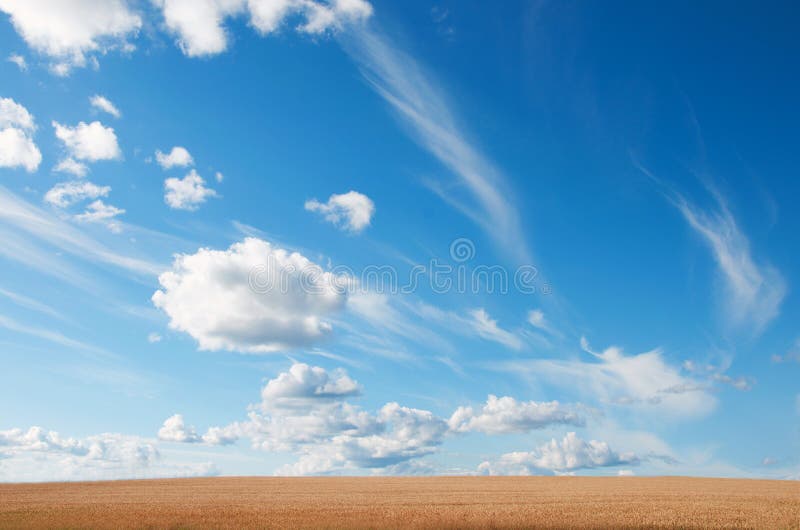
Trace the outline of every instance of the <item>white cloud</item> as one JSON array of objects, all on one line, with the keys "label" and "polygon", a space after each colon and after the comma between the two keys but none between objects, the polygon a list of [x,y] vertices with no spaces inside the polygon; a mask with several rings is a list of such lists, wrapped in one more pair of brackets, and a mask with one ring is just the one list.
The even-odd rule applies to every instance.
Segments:
[{"label": "white cloud", "polygon": [[195,427],[185,425],[182,414],[176,414],[165,420],[158,432],[158,439],[164,441],[184,443],[194,443],[199,442],[203,439],[196,433]]},{"label": "white cloud", "polygon": [[21,167],[30,172],[36,171],[42,159],[41,153],[33,141],[32,136],[35,130],[34,119],[27,109],[10,98],[0,98],[0,167],[6,167],[10,168]]},{"label": "white cloud", "polygon": [[476,334],[485,339],[499,343],[511,349],[518,350],[522,348],[522,341],[518,336],[499,327],[496,320],[491,319],[487,312],[482,307],[469,312],[471,319],[469,322]]},{"label": "white cloud", "polygon": [[93,162],[101,160],[108,160],[119,159],[122,155],[114,129],[110,127],[105,127],[100,121],[95,121],[88,124],[80,122],[74,127],[64,126],[53,120],[52,124],[57,138],[62,141],[71,158]]},{"label": "white cloud", "polygon": [[530,452],[515,452],[504,454],[495,462],[483,462],[478,468],[480,472],[492,475],[521,475],[540,474],[544,472],[561,473],[567,473],[583,469],[624,465],[637,465],[640,460],[634,453],[618,453],[612,450],[606,442],[591,440],[587,442],[578,437],[575,432],[569,432],[560,442],[554,439]]},{"label": "white cloud", "polygon": [[77,177],[84,177],[88,172],[88,166],[69,157],[62,160],[55,166],[54,170],[58,172],[67,173],[71,174]]},{"label": "white cloud", "polygon": [[12,481],[26,481],[86,480],[210,475],[217,472],[211,463],[179,465],[163,462],[157,447],[153,441],[137,437],[111,433],[90,436],[84,439],[66,438],[53,431],[48,431],[39,427],[32,427],[26,430],[16,428],[0,432],[0,464],[3,480]]},{"label": "white cloud", "polygon": [[44,197],[45,201],[52,205],[60,208],[64,208],[81,201],[88,199],[94,199],[107,196],[112,189],[108,186],[99,186],[87,181],[71,181],[57,184],[46,193]]},{"label": "white cloud", "polygon": [[53,69],[56,73],[67,74],[72,67],[81,67],[96,61],[96,55],[118,48],[129,49],[128,38],[135,36],[142,24],[140,16],[131,10],[125,0],[72,0],[68,2],[63,0],[0,0],[0,10],[10,15],[13,26],[29,47],[53,60]]},{"label": "white cloud", "polygon": [[347,34],[349,38],[343,40],[346,49],[360,65],[364,76],[378,94],[385,99],[409,127],[414,139],[457,176],[463,188],[432,183],[431,187],[445,200],[480,226],[510,255],[523,262],[530,262],[530,254],[520,222],[517,207],[509,198],[513,196],[502,173],[463,133],[463,128],[443,92],[437,84],[434,76],[428,73],[410,56],[393,48],[392,44],[382,36],[365,28]]},{"label": "white cloud", "polygon": [[311,403],[317,403],[340,400],[344,398],[359,395],[361,391],[360,386],[342,371],[338,371],[330,374],[323,368],[310,366],[302,363],[294,363],[288,372],[281,373],[278,377],[268,382],[261,392],[263,407],[269,410],[284,408],[294,409],[307,407]]},{"label": "white cloud", "polygon": [[757,263],[751,252],[749,240],[740,229],[723,196],[715,188],[708,188],[715,202],[715,208],[704,210],[694,204],[663,182],[646,168],[635,162],[640,171],[663,187],[666,197],[680,212],[689,225],[701,236],[712,252],[725,286],[723,310],[731,323],[759,333],[779,314],[781,304],[787,292],[786,282],[780,272],[767,262]]},{"label": "white cloud", "polygon": [[248,238],[224,251],[200,249],[194,254],[177,256],[171,270],[158,277],[162,288],[153,295],[153,302],[170,317],[170,327],[187,333],[197,340],[201,349],[208,350],[226,349],[247,352],[269,352],[310,344],[327,336],[333,327],[324,318],[344,308],[346,300],[344,289],[350,280],[326,271],[300,254],[275,247],[268,242],[257,238]]},{"label": "white cloud", "polygon": [[511,397],[497,397],[493,395],[489,395],[486,402],[480,410],[476,411],[471,407],[459,407],[448,421],[451,431],[460,433],[473,432],[481,432],[489,434],[512,433],[520,433],[560,424],[567,424],[581,427],[584,423],[584,419],[571,408],[561,405],[558,401],[544,402],[537,402],[533,401],[521,402]]},{"label": "white cloud", "polygon": [[297,16],[304,20],[296,29],[301,32],[318,35],[323,33],[340,31],[348,25],[363,22],[372,15],[372,5],[364,0],[333,0],[322,2],[314,0],[153,0],[155,5],[161,9],[167,29],[177,37],[177,43],[184,54],[190,57],[199,57],[215,55],[223,52],[228,48],[229,38],[225,26],[227,18],[249,13],[251,25],[262,35],[274,32],[291,16]]},{"label": "white cloud", "polygon": [[118,233],[122,230],[117,222],[113,221],[114,218],[125,213],[125,210],[114,206],[105,204],[102,200],[96,200],[89,204],[84,212],[75,216],[76,220],[84,222],[103,223],[113,232]]},{"label": "white cloud", "polygon": [[224,175],[220,172],[218,170],[215,174],[215,178],[218,183],[222,183],[224,179]]},{"label": "white cloud", "polygon": [[682,375],[679,369],[667,363],[658,349],[636,355],[625,355],[619,347],[610,347],[599,353],[591,351],[586,340],[582,338],[581,343],[584,350],[592,356],[593,362],[580,360],[542,359],[499,363],[500,369],[518,374],[549,385],[559,386],[573,393],[597,399],[606,404],[635,407],[644,412],[649,410],[665,416],[684,417],[703,417],[715,408],[717,401],[706,382]]},{"label": "white cloud", "polygon": [[152,332],[148,334],[147,339],[149,343],[154,344],[162,341],[162,337],[159,333],[155,332]]},{"label": "white cloud", "polygon": [[164,169],[169,169],[173,167],[184,167],[193,165],[194,161],[188,150],[180,146],[174,146],[169,153],[164,153],[159,150],[156,150],[155,155],[157,163]]},{"label": "white cloud", "polygon": [[326,220],[337,226],[341,226],[350,231],[356,233],[360,232],[370,224],[375,208],[373,201],[367,196],[355,191],[350,191],[344,194],[332,194],[326,203],[321,203],[315,199],[306,201],[304,209],[322,214]]},{"label": "white cloud", "polygon": [[28,68],[26,60],[22,55],[12,53],[8,56],[7,60],[12,63],[16,65],[21,71],[27,71]]},{"label": "white cloud", "polygon": [[216,197],[217,193],[212,189],[205,187],[205,182],[193,168],[183,179],[173,178],[166,179],[164,183],[165,191],[164,200],[172,209],[180,209],[190,211],[194,211],[210,197]]},{"label": "white cloud", "polygon": [[95,95],[89,98],[91,106],[96,109],[100,111],[105,112],[111,115],[116,118],[121,118],[121,113],[118,109],[110,100],[103,96],[99,95]]},{"label": "white cloud", "polygon": [[186,56],[195,57],[219,54],[227,49],[227,34],[223,26],[225,18],[241,11],[244,6],[244,0],[154,0],[154,4],[161,9],[167,29],[178,37],[177,43]]}]

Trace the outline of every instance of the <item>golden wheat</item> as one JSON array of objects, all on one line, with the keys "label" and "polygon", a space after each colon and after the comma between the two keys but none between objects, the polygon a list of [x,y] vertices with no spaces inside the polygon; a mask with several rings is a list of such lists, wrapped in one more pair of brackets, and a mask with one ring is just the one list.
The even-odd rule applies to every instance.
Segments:
[{"label": "golden wheat", "polygon": [[631,528],[800,528],[800,482],[669,477],[662,478],[538,477],[469,477],[371,478],[217,478],[34,484],[0,484],[0,528],[448,528],[584,528],[588,527]]}]

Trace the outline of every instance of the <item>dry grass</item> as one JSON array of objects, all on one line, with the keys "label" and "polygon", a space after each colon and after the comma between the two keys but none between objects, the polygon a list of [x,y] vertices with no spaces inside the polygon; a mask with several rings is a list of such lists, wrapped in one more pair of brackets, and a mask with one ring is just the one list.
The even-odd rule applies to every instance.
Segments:
[{"label": "dry grass", "polygon": [[215,478],[78,483],[0,484],[0,528],[68,528],[85,527],[114,528],[401,528],[479,528],[592,527],[634,528],[649,527],[682,528],[800,528],[800,482],[686,478],[494,477],[434,477],[424,478]]}]

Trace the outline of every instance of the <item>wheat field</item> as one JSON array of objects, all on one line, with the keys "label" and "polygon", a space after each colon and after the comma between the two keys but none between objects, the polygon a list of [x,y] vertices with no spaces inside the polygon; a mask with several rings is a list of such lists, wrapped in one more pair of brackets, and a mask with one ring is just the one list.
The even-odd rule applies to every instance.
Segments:
[{"label": "wheat field", "polygon": [[595,527],[622,528],[800,528],[800,482],[756,480],[690,478],[584,477],[469,477],[371,478],[214,478],[35,484],[0,484],[0,528],[454,528],[572,528]]}]

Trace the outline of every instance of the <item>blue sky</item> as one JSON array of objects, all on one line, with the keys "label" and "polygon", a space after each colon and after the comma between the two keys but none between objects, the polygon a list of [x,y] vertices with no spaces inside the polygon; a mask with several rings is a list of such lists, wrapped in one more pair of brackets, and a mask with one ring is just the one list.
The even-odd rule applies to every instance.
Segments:
[{"label": "blue sky", "polygon": [[355,0],[0,1],[0,267],[0,481],[248,474],[664,474],[790,478],[800,477],[800,339],[795,271],[800,270],[794,153],[798,120],[797,10],[784,4],[677,4],[545,2],[391,2]]}]

